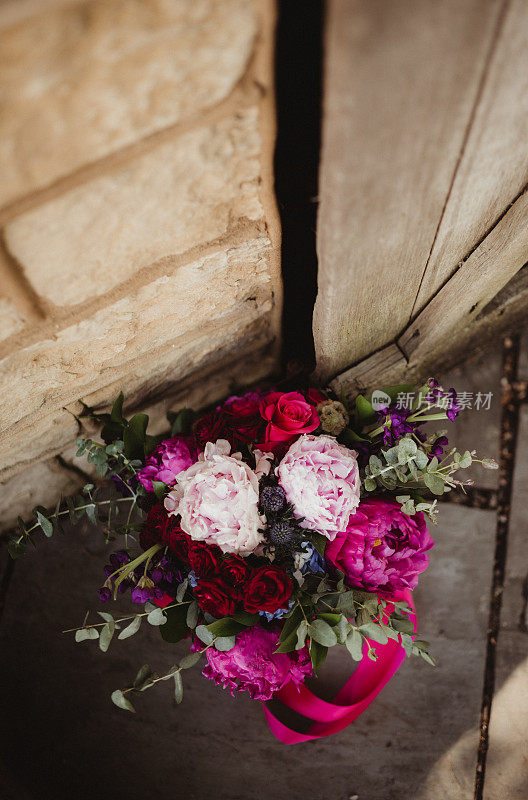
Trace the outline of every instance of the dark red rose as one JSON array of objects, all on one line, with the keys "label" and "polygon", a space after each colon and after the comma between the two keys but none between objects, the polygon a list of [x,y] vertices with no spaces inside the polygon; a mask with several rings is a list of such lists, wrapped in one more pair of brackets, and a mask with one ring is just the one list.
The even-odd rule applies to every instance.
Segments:
[{"label": "dark red rose", "polygon": [[328,400],[328,397],[322,392],[318,389],[314,388],[311,388],[307,391],[306,396],[307,400],[315,406],[324,401]]},{"label": "dark red rose", "polygon": [[283,570],[273,565],[256,568],[252,571],[244,589],[244,607],[248,612],[266,611],[272,613],[278,609],[286,607],[292,593],[293,588],[291,580]]},{"label": "dark red rose", "polygon": [[262,399],[260,408],[261,414],[267,424],[263,441],[257,444],[257,447],[264,451],[269,451],[280,455],[285,452],[291,443],[301,435],[313,432],[319,426],[319,418],[315,406],[300,393],[296,392],[283,393],[279,392],[271,392]]},{"label": "dark red rose", "polygon": [[233,555],[226,558],[220,563],[220,572],[226,581],[230,582],[236,591],[237,595],[241,598],[243,590],[243,587],[245,583],[249,572],[247,564],[243,558]]},{"label": "dark red rose", "polygon": [[161,541],[168,546],[169,549],[179,561],[185,564],[189,564],[189,549],[192,544],[192,539],[179,527],[179,517],[170,516],[165,529],[162,535]]},{"label": "dark red rose", "polygon": [[260,412],[260,404],[262,397],[259,392],[249,392],[242,396],[233,396],[227,399],[218,410],[223,414],[225,425],[229,432],[227,437],[233,447],[243,444],[248,444],[257,440],[263,435],[265,424]]},{"label": "dark red rose", "polygon": [[205,415],[197,420],[193,427],[193,431],[196,442],[202,450],[207,442],[215,442],[219,439],[227,439],[229,431],[226,425],[225,415],[218,408],[217,410]]},{"label": "dark red rose", "polygon": [[162,503],[157,503],[149,511],[139,536],[140,545],[144,551],[161,541],[168,523],[169,519],[167,512]]},{"label": "dark red rose", "polygon": [[209,545],[203,542],[192,541],[188,553],[188,560],[192,570],[195,572],[198,578],[202,578],[218,571],[218,569],[221,559],[221,551],[216,545]]},{"label": "dark red rose", "polygon": [[216,617],[223,617],[234,613],[237,605],[237,598],[234,597],[233,588],[230,584],[225,581],[222,576],[217,575],[199,580],[197,585],[194,589],[194,593],[201,609]]}]

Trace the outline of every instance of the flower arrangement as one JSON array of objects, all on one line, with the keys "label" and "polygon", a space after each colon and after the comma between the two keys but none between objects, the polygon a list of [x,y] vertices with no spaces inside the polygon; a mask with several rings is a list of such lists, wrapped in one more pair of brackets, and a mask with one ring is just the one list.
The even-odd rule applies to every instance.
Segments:
[{"label": "flower arrangement", "polygon": [[[455,420],[459,410],[455,390],[444,391],[432,378],[416,392],[413,404],[405,409],[398,401],[411,387],[392,387],[376,393],[378,400],[359,394],[352,402],[315,389],[287,392],[258,390],[231,397],[209,413],[196,416],[188,408],[169,416],[170,434],[154,437],[147,433],[148,416],[141,414],[125,419],[122,393],[108,415],[84,411],[102,425],[102,442],[78,438],[78,456],[86,456],[98,471],[97,485],[87,483],[81,495],[59,502],[53,514],[38,506],[33,523],[21,522],[8,547],[13,558],[22,554],[38,528],[50,537],[67,516],[75,524],[85,513],[93,524],[102,522],[108,542],[120,539],[120,548],[110,555],[98,596],[104,604],[129,591],[131,602],[144,608],[117,619],[107,610],[98,612],[103,622],[84,621],[75,631],[76,641],[96,640],[105,652],[114,638],[127,639],[138,631],[145,616],[168,644],[187,639],[190,653],[160,676],[144,665],[129,685],[112,693],[112,701],[123,710],[135,711],[130,699],[161,681],[172,680],[176,703],[183,697],[182,671],[203,660],[203,676],[233,692],[247,691],[251,697],[265,702],[275,696],[301,711],[308,695],[304,680],[317,675],[331,646],[342,645],[355,661],[372,662],[391,654],[390,678],[401,654],[417,655],[434,665],[428,644],[416,634],[411,593],[428,564],[433,543],[425,519],[436,521],[438,496],[472,482],[454,476],[477,460],[474,451],[461,453],[449,447],[445,431],[426,433],[424,424],[443,419]],[[341,728],[371,700],[363,696],[359,710],[338,712]],[[274,732],[284,741],[300,741],[284,734],[285,727],[275,719]],[[486,468],[497,467],[491,459],[479,461]],[[378,677],[372,698],[384,682]]]}]

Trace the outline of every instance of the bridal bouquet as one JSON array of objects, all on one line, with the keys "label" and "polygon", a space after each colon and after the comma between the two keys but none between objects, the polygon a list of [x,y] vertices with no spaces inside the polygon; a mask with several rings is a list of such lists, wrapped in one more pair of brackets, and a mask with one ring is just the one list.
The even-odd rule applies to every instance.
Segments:
[{"label": "bridal bouquet", "polygon": [[[230,398],[209,413],[196,416],[188,409],[169,415],[171,430],[165,437],[148,435],[146,414],[125,418],[121,394],[109,415],[85,411],[102,425],[102,442],[79,438],[77,451],[95,465],[100,481],[85,486],[82,494],[58,504],[53,514],[39,507],[32,525],[23,523],[10,543],[11,556],[20,556],[38,528],[50,537],[68,515],[75,524],[83,514],[103,528],[108,541],[121,540],[105,568],[98,598],[106,605],[125,592],[139,609],[117,619],[107,610],[99,611],[100,623],[87,620],[74,630],[76,641],[96,640],[105,652],[115,636],[122,640],[136,634],[144,620],[157,627],[167,644],[187,639],[190,652],[162,675],[143,665],[131,684],[111,694],[118,707],[134,712],[131,698],[162,681],[171,681],[177,704],[183,699],[182,672],[202,660],[204,677],[234,692],[245,691],[263,702],[274,696],[301,712],[311,705],[316,724],[311,738],[339,729],[360,713],[407,655],[415,654],[434,665],[428,644],[417,636],[411,594],[428,563],[433,542],[426,525],[426,517],[435,522],[438,496],[472,482],[453,477],[474,462],[476,453],[449,448],[445,431],[426,433],[424,424],[458,416],[456,391],[444,391],[433,379],[420,388],[396,386],[348,401],[320,391],[254,391]],[[374,674],[361,664],[352,677],[356,692],[347,691],[332,708],[330,729],[304,682],[319,671],[330,647],[342,645],[355,661],[384,662],[386,669]],[[283,725],[266,710],[273,731],[284,741],[301,741]],[[497,465],[487,459],[479,462],[491,469]]]}]

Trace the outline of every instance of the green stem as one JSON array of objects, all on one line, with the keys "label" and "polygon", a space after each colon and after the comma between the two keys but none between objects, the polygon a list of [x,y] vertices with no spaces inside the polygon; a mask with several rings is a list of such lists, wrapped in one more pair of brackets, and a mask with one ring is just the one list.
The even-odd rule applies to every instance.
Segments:
[{"label": "green stem", "polygon": [[109,576],[108,581],[115,575],[119,573],[119,577],[115,580],[114,589],[114,600],[117,596],[117,589],[121,582],[138,566],[146,560],[150,560],[155,553],[163,549],[163,545],[159,544],[155,544],[142,553],[135,559],[117,570]]},{"label": "green stem", "polygon": [[[101,501],[88,503],[82,506],[74,507],[73,511],[81,511],[93,505],[97,505],[99,506],[111,503],[128,502],[133,500],[135,504],[136,496],[132,497],[129,497],[105,500]],[[40,527],[40,523],[38,522],[24,532],[23,532],[17,541],[21,542],[23,538],[36,529]],[[50,515],[49,519],[67,515],[71,512],[67,509]]]},{"label": "green stem", "polygon": [[[68,629],[61,631],[61,633],[65,633],[74,632],[88,628],[92,628],[101,627],[105,625],[106,621],[95,623],[92,625],[84,625],[76,628]],[[133,619],[136,617],[146,616],[152,612],[146,611],[138,614],[129,615],[115,620],[114,619],[115,623],[118,623]],[[193,601],[183,601],[185,602],[170,604],[161,610],[165,611],[173,607],[175,607],[189,604]]]},{"label": "green stem", "polygon": [[[182,671],[182,667],[178,667],[177,669],[172,672],[166,674],[152,679],[147,683],[142,686],[142,691],[150,688],[158,682],[165,680],[170,676],[171,677],[175,674]],[[204,652],[212,646],[218,637],[215,637],[211,643],[199,651],[194,651],[201,656]],[[125,694],[132,691],[139,691],[133,686],[126,689],[122,690],[122,693]]]}]

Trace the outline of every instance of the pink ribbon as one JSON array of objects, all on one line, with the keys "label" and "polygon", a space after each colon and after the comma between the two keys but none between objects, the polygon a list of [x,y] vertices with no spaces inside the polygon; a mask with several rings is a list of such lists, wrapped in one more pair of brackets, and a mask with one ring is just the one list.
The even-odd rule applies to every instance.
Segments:
[{"label": "pink ribbon", "polygon": [[[369,640],[370,646],[376,649],[379,658],[374,662],[366,657],[368,646],[365,642],[362,660],[331,703],[322,700],[304,685],[298,686],[290,682],[273,696],[287,707],[315,722],[305,735],[295,731],[278,720],[262,702],[263,708],[270,729],[277,739],[286,744],[293,744],[312,740],[331,735],[343,729],[356,719],[373,701],[382,689],[393,676],[406,657],[404,649],[399,642],[389,639],[385,646]],[[407,602],[413,611],[410,617],[416,627],[415,607],[409,590],[395,594],[394,600]]]}]

